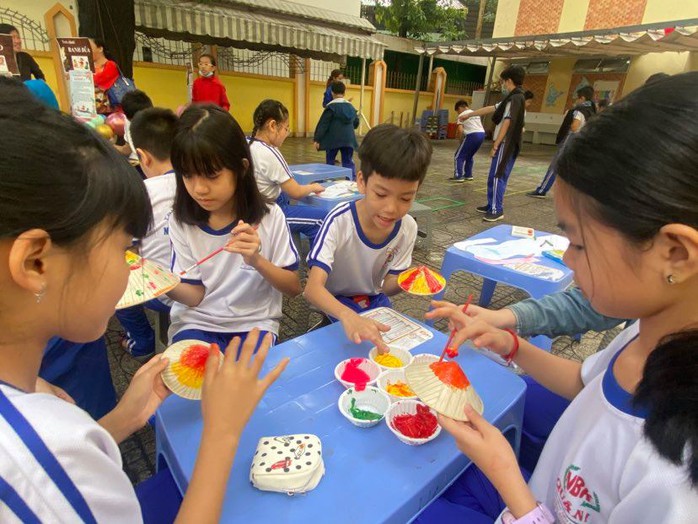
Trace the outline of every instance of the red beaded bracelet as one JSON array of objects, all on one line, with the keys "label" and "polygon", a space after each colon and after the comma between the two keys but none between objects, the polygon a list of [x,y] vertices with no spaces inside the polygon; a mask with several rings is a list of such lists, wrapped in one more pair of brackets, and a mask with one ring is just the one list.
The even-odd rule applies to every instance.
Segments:
[{"label": "red beaded bracelet", "polygon": [[513,361],[517,354],[520,346],[518,336],[513,330],[509,329],[503,330],[511,334],[514,340],[514,346],[512,350],[508,354],[503,357],[508,365]]}]

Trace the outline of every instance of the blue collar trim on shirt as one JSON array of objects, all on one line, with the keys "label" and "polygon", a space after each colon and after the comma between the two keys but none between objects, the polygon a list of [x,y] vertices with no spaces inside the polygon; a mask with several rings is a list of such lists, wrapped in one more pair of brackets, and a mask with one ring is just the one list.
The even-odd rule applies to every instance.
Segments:
[{"label": "blue collar trim on shirt", "polygon": [[356,201],[351,201],[350,207],[357,232],[363,243],[370,248],[375,249],[381,249],[386,246],[389,242],[393,240],[400,230],[401,224],[401,220],[397,221],[392,231],[385,241],[379,244],[372,243],[366,236],[361,227],[358,216],[356,206]]},{"label": "blue collar trim on shirt", "polygon": [[23,393],[28,393],[28,392],[12,384],[2,380],[0,380],[0,385],[4,385],[13,389],[17,391],[19,391]]},{"label": "blue collar trim on shirt", "polygon": [[205,232],[212,235],[221,236],[229,234],[235,226],[237,222],[237,219],[229,224],[218,230],[212,228],[207,224],[197,226]]},{"label": "blue collar trim on shirt", "polygon": [[609,403],[622,412],[637,418],[644,419],[649,415],[647,408],[637,406],[633,404],[633,395],[622,388],[618,383],[614,375],[613,370],[614,365],[618,357],[637,336],[632,339],[620,350],[613,356],[604,375],[602,383],[603,394]]}]

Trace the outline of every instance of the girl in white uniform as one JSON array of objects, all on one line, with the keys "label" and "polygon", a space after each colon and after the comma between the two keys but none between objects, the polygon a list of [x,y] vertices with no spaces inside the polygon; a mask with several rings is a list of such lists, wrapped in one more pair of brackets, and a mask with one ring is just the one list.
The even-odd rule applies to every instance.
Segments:
[{"label": "girl in white uniform", "polygon": [[258,188],[249,147],[241,128],[230,114],[212,105],[197,105],[189,108],[181,115],[172,150],[172,164],[176,171],[177,187],[173,212],[170,219],[169,232],[173,250],[172,270],[179,274],[221,247],[226,251],[188,270],[179,285],[167,295],[176,301],[171,310],[170,338],[174,342],[186,339],[202,340],[225,347],[234,336],[244,337],[255,327],[277,336],[282,310],[282,295],[295,296],[301,292],[297,271],[299,260],[283,213],[277,205],[267,203]]},{"label": "girl in white uniform", "polygon": [[328,211],[321,208],[300,204],[291,205],[289,198],[298,200],[313,193],[321,193],[325,189],[323,185],[316,183],[304,185],[298,184],[279,149],[289,134],[289,114],[287,109],[280,101],[268,99],[261,102],[253,114],[254,127],[250,141],[250,151],[252,155],[255,176],[260,192],[270,201],[275,202],[280,206],[293,233],[302,233],[310,238],[311,246]]},{"label": "girl in white uniform", "polygon": [[[111,145],[82,125],[36,101],[22,85],[2,77],[0,81],[0,140],[8,153],[0,156],[0,356],[4,365],[0,366],[0,522],[142,522],[140,506],[132,485],[123,471],[118,443],[145,425],[168,393],[159,375],[168,362],[156,356],[139,370],[116,408],[97,422],[79,408],[51,394],[35,392],[37,374],[48,339],[56,335],[82,344],[102,335],[127,284],[129,270],[123,254],[134,238],[146,234],[152,216],[147,193],[139,177]],[[240,432],[266,388],[279,375],[282,365],[260,382],[257,375],[271,340],[267,337],[253,367],[249,367],[256,336],[244,345],[241,360],[227,359],[219,371],[219,352],[211,351],[203,393],[204,430],[194,473],[178,517],[185,522],[217,522]],[[35,139],[50,129],[51,140]]]},{"label": "girl in white uniform", "polygon": [[[571,242],[563,260],[575,273],[575,281],[598,313],[614,317],[640,319],[616,338],[609,347],[579,364],[537,349],[515,335],[461,315],[453,306],[442,303],[429,317],[449,317],[459,327],[456,342],[471,341],[477,347],[485,347],[515,362],[538,382],[572,402],[553,429],[528,485],[519,469],[512,449],[500,432],[472,410],[465,410],[471,423],[462,423],[441,417],[442,426],[454,436],[458,447],[476,463],[417,522],[433,522],[447,518],[479,523],[471,500],[481,501],[479,514],[500,493],[500,507],[490,507],[489,519],[496,518],[505,504],[509,509],[500,517],[504,522],[533,523],[687,524],[698,521],[698,254],[698,127],[694,124],[698,116],[698,72],[690,72],[641,87],[588,123],[568,144],[558,162],[558,185],[554,199],[559,222]],[[490,489],[470,489],[483,473],[491,482]],[[471,502],[465,508],[457,503],[469,496]],[[670,136],[663,132],[669,126],[675,131]],[[657,172],[663,177],[658,187]]]}]

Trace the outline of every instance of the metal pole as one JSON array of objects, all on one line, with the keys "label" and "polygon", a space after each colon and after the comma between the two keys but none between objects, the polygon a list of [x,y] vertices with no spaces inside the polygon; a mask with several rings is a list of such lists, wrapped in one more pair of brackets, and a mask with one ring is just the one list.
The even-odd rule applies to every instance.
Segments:
[{"label": "metal pole", "polygon": [[[366,59],[362,58],[361,82],[360,93],[359,109],[359,113],[365,121],[365,117],[363,117],[363,109],[364,93],[365,81]],[[363,136],[362,123],[360,119],[359,134],[361,136]],[[375,86],[374,88],[374,94],[375,92]]]},{"label": "metal pole", "polygon": [[433,69],[433,67],[434,55],[431,55],[429,59],[428,73],[427,77],[429,80],[430,82]]},{"label": "metal pole", "polygon": [[486,86],[485,91],[485,95],[484,106],[488,105],[491,88],[492,81],[496,62],[497,59],[495,54],[492,58],[492,63],[490,69]]},{"label": "metal pole", "polygon": [[421,86],[421,78],[423,69],[424,57],[425,52],[420,55],[415,91],[413,103],[413,107],[412,114],[414,115],[414,119],[416,122],[416,118]]}]

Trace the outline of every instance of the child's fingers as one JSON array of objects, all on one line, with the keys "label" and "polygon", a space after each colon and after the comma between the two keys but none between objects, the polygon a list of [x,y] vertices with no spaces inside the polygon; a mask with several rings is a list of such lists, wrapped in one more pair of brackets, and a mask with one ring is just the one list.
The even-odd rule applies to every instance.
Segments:
[{"label": "child's fingers", "polygon": [[259,340],[260,330],[257,328],[253,328],[248,334],[245,340],[242,345],[242,348],[240,352],[239,361],[243,368],[244,369],[249,368],[252,357],[255,349]]},{"label": "child's fingers", "polygon": [[259,349],[254,357],[251,368],[255,376],[259,376],[261,369],[266,358],[270,347],[272,342],[272,337],[271,333],[267,333],[262,339]]},{"label": "child's fingers", "polygon": [[471,432],[475,431],[466,424],[466,423],[454,420],[449,417],[439,414],[438,417],[438,421],[441,426],[457,440],[464,443],[469,443],[473,436]]},{"label": "child's fingers", "polygon": [[378,327],[379,331],[383,332],[387,332],[390,331],[391,327],[385,324],[379,322],[375,322],[374,320],[376,326]]},{"label": "child's fingers", "polygon": [[279,377],[286,368],[290,361],[290,357],[286,357],[271,371],[261,380],[261,384],[263,388],[263,392],[267,390]]},{"label": "child's fingers", "polygon": [[[219,361],[221,357],[221,353],[217,344],[211,344],[209,348],[209,354],[206,361],[206,365],[204,375],[204,384],[210,384],[218,372],[219,368]],[[228,351],[236,351],[233,340],[228,346]]]}]

